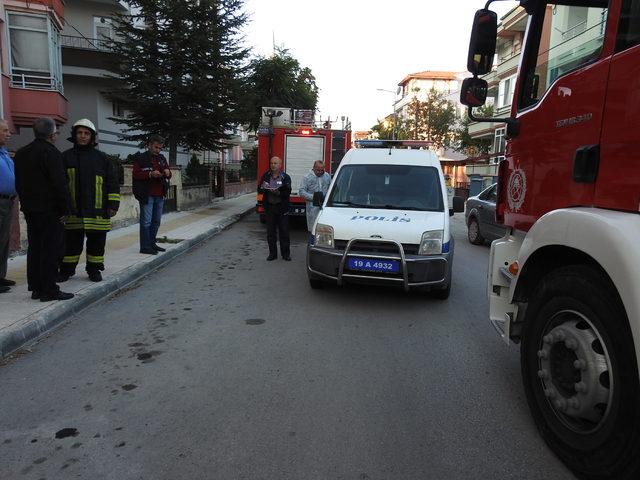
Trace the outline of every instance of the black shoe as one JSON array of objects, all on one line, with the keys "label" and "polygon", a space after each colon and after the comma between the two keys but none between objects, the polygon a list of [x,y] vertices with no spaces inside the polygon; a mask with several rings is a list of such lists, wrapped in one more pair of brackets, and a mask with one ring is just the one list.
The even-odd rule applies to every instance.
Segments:
[{"label": "black shoe", "polygon": [[101,274],[100,271],[97,270],[87,271],[90,280],[93,282],[101,282],[103,279]]},{"label": "black shoe", "polygon": [[0,293],[5,293],[9,291],[10,291],[10,287],[6,286],[0,286]]},{"label": "black shoe", "polygon": [[41,295],[40,292],[34,291],[33,291],[31,295],[31,299],[35,300],[39,299]]},{"label": "black shoe", "polygon": [[40,297],[40,301],[42,302],[46,302],[58,300],[66,300],[70,299],[74,297],[74,294],[60,291],[58,291],[58,292],[52,295],[41,295]]},{"label": "black shoe", "polygon": [[277,255],[269,255],[266,260],[268,261],[272,261],[276,259],[277,257]]},{"label": "black shoe", "polygon": [[4,278],[0,279],[0,286],[5,287],[9,287],[17,285],[15,281]]},{"label": "black shoe", "polygon": [[153,247],[152,248],[156,250],[158,252],[165,252],[166,250],[166,249],[161,247],[157,245],[153,245]]},{"label": "black shoe", "polygon": [[142,254],[157,255],[158,253],[155,249],[149,248],[144,248],[146,249],[141,249],[140,252]]},{"label": "black shoe", "polygon": [[282,256],[282,259],[286,261],[291,261],[291,257],[288,255],[286,256]]}]

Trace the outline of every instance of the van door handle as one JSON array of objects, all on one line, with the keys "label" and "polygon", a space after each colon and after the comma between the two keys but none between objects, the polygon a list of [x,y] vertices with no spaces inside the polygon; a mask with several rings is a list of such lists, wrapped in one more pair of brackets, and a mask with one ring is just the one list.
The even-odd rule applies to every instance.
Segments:
[{"label": "van door handle", "polygon": [[587,145],[579,147],[576,151],[574,159],[573,174],[573,178],[576,183],[594,183],[597,177],[599,167],[600,153],[599,143],[594,145]]}]

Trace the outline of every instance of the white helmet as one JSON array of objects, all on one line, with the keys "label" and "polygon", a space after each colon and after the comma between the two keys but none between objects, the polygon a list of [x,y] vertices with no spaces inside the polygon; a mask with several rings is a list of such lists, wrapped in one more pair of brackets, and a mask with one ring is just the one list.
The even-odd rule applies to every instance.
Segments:
[{"label": "white helmet", "polygon": [[89,120],[87,119],[80,119],[82,120],[78,120],[73,126],[73,130],[74,129],[78,127],[82,127],[86,128],[90,130],[95,134],[97,134],[97,131],[94,124]]}]

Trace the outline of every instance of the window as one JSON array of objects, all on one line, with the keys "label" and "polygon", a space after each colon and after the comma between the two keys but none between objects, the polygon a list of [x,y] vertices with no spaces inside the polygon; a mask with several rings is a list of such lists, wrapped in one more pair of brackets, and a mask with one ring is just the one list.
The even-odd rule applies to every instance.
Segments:
[{"label": "window", "polygon": [[536,52],[527,52],[534,55],[529,57],[529,65],[525,67],[524,76],[525,80],[521,95],[521,108],[525,108],[534,104],[540,99],[557,78],[598,58],[603,45],[608,9],[598,7],[555,5],[549,4],[546,8],[543,21],[537,21],[535,28],[538,33],[538,47]]},{"label": "window", "polygon": [[102,50],[108,48],[110,41],[114,39],[115,35],[115,31],[113,25],[113,19],[106,17],[94,17],[94,38],[97,39],[97,47]]},{"label": "window", "polygon": [[501,155],[492,158],[492,163],[497,163],[505,158],[504,156],[505,146],[506,131],[506,127],[501,128],[497,128],[495,131],[493,153]]},{"label": "window", "polygon": [[515,89],[516,77],[515,75],[501,81],[499,84],[498,97],[498,108],[507,107],[511,105]]},{"label": "window", "polygon": [[60,39],[59,32],[46,16],[8,12],[10,47],[11,78],[12,85],[25,88],[35,88],[56,89],[62,91],[62,83]]},{"label": "window", "polygon": [[640,0],[624,0],[619,24],[616,45],[616,51],[621,51],[632,47],[636,45],[640,44]]},{"label": "window", "polygon": [[124,118],[125,116],[124,109],[120,103],[116,101],[112,101],[112,116],[118,118]]}]

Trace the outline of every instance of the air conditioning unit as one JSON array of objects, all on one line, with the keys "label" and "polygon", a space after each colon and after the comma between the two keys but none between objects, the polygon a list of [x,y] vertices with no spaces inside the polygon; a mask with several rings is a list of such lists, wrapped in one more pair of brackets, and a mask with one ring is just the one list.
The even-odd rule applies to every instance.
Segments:
[{"label": "air conditioning unit", "polygon": [[261,126],[270,127],[268,126],[278,127],[287,126],[291,124],[291,109],[286,107],[263,107],[261,117]]}]

